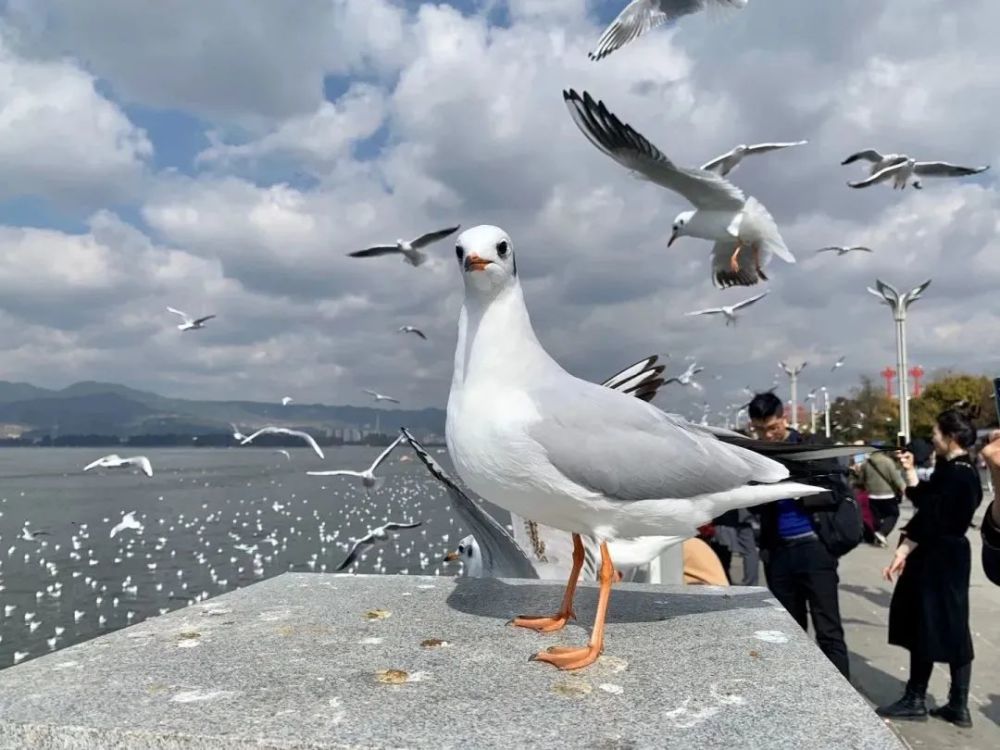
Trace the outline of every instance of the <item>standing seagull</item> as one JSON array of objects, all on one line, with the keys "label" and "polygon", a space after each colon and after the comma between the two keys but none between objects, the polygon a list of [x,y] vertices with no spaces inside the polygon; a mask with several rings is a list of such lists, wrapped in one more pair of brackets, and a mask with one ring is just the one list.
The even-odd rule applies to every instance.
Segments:
[{"label": "standing seagull", "polygon": [[153,470],[150,462],[148,458],[144,456],[138,456],[123,458],[116,454],[109,454],[94,461],[84,467],[83,471],[85,472],[95,468],[122,468],[132,466],[136,466],[148,477],[153,477]]},{"label": "standing seagull", "polygon": [[363,388],[363,392],[369,395],[377,402],[384,401],[399,404],[399,400],[393,397],[381,394],[375,391],[364,389]]},{"label": "standing seagull", "polygon": [[404,325],[399,328],[397,332],[407,333],[411,333],[417,335],[420,339],[426,340],[427,338],[425,334],[422,331],[411,325]]},{"label": "standing seagull", "polygon": [[394,530],[415,528],[422,525],[422,521],[408,523],[390,522],[371,530],[363,537],[356,541],[347,556],[337,567],[337,571],[345,569],[355,561],[362,548],[390,541],[390,532]]},{"label": "standing seagull", "polygon": [[725,322],[726,326],[732,325],[735,326],[737,322],[737,311],[753,304],[769,294],[769,290],[730,306],[725,306],[714,308],[708,308],[685,313],[685,316],[695,316],[719,314],[725,316]]},{"label": "standing seagull", "polygon": [[562,669],[577,669],[593,663],[602,651],[613,569],[607,540],[657,535],[694,536],[698,527],[728,510],[823,492],[818,488],[786,481],[790,472],[780,463],[719,439],[714,428],[697,427],[628,395],[571,376],[539,344],[525,306],[510,237],[498,227],[480,226],[461,233],[456,250],[465,287],[446,422],[447,447],[461,478],[473,491],[510,512],[573,533],[574,566],[560,612],[549,618],[519,618],[515,623],[538,630],[561,627],[572,614],[572,591],[583,562],[582,534],[593,536],[600,541],[599,601],[590,643],[582,648],[552,648],[535,656]]},{"label": "standing seagull", "polygon": [[718,10],[727,9],[743,9],[750,0],[632,0],[603,33],[596,46],[587,56],[592,60],[599,60],[660,25],[709,8]]},{"label": "standing seagull", "polygon": [[715,158],[703,165],[700,169],[715,172],[721,176],[725,177],[739,165],[745,157],[768,152],[807,144],[806,139],[794,142],[763,143],[752,145],[740,144],[730,151]]},{"label": "standing seagull", "polygon": [[409,242],[397,238],[395,245],[377,245],[362,250],[349,253],[349,257],[373,257],[396,254],[401,254],[408,263],[415,267],[422,265],[427,260],[428,255],[419,251],[431,244],[447,237],[457,231],[461,225],[427,233]]},{"label": "standing seagull", "polygon": [[171,307],[167,307],[168,312],[179,315],[184,321],[176,327],[181,331],[194,330],[199,330],[204,328],[207,321],[216,317],[216,315],[210,315],[195,319],[186,313],[177,309]]},{"label": "standing seagull", "polygon": [[676,217],[668,247],[681,236],[691,236],[714,241],[712,272],[713,281],[718,287],[751,286],[768,277],[762,271],[774,253],[791,264],[796,260],[786,246],[777,226],[765,207],[753,197],[748,198],[734,185],[713,172],[678,167],[632,127],[623,123],[601,103],[586,93],[581,96],[572,90],[563,92],[564,99],[576,124],[592,143],[607,155],[641,177],[681,194],[696,206],[696,211],[684,211]]},{"label": "standing seagull", "polygon": [[873,251],[869,248],[865,246],[843,246],[837,245],[835,246],[829,246],[816,250],[817,254],[827,252],[836,252],[838,256],[843,256],[852,252],[861,252],[872,253]]},{"label": "standing seagull", "polygon": [[349,470],[315,471],[306,472],[310,476],[348,476],[358,478],[361,480],[362,485],[369,494],[372,489],[377,489],[385,480],[381,477],[376,477],[373,472],[380,466],[393,450],[404,438],[401,434],[399,437],[382,452],[368,468],[360,472]]},{"label": "standing seagull", "polygon": [[674,377],[670,377],[665,380],[664,385],[675,383],[684,386],[690,386],[699,391],[703,390],[702,386],[693,380],[694,376],[703,371],[703,367],[697,365],[697,363],[692,362],[682,374]]},{"label": "standing seagull", "polygon": [[310,434],[303,431],[274,426],[267,426],[258,430],[251,435],[246,437],[241,441],[241,445],[246,445],[251,443],[258,437],[263,434],[275,434],[286,435],[303,439],[321,459],[325,458],[324,453],[316,441]]}]

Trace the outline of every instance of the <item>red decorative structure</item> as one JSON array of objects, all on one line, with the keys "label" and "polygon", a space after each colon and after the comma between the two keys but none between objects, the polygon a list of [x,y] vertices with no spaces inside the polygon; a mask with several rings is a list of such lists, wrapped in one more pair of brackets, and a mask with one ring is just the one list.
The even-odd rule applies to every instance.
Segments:
[{"label": "red decorative structure", "polygon": [[913,392],[912,394],[914,398],[919,398],[922,392],[921,383],[922,378],[926,372],[918,364],[908,370],[908,373],[913,380]]},{"label": "red decorative structure", "polygon": [[888,367],[879,373],[886,382],[886,389],[887,397],[891,399],[895,396],[893,386],[893,382],[897,374],[896,369]]}]

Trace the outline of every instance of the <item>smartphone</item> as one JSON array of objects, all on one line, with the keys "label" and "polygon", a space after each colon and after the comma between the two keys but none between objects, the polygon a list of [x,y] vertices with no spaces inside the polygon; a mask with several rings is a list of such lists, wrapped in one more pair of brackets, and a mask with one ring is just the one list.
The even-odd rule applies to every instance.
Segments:
[{"label": "smartphone", "polygon": [[906,439],[904,433],[897,433],[896,446],[897,450],[905,450],[906,446]]},{"label": "smartphone", "polygon": [[998,423],[1000,423],[1000,378],[994,378],[993,382],[994,388],[994,394],[995,406],[997,414],[998,419]]}]

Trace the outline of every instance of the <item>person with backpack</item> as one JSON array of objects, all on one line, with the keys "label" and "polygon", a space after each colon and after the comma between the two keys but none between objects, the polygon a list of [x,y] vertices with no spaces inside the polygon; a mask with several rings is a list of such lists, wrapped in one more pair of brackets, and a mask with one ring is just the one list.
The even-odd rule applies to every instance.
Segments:
[{"label": "person with backpack", "polygon": [[[968,450],[976,442],[976,431],[970,419],[959,410],[949,409],[938,415],[932,438],[937,458],[936,467],[929,480],[919,481],[911,452],[899,453],[907,487],[906,494],[917,511],[901,532],[903,538],[883,576],[890,582],[898,575],[890,604],[888,642],[910,651],[910,675],[902,698],[875,711],[881,716],[892,719],[925,720],[929,714],[962,727],[972,727],[968,698],[974,652],[969,623],[969,593],[971,570],[971,546],[966,536],[983,495],[980,477]],[[950,664],[951,686],[947,705],[928,711],[924,700],[935,661]]]},{"label": "person with backpack", "polygon": [[[843,675],[849,680],[849,662],[839,604],[838,558],[857,545],[863,536],[860,510],[846,481],[847,470],[833,458],[813,469],[813,475],[803,481],[827,488],[829,492],[804,498],[781,500],[754,508],[760,515],[760,544],[768,588],[802,628],[807,631],[809,614],[816,634],[817,645]],[[801,443],[818,442],[816,437],[806,438],[789,426],[781,400],[771,392],[755,395],[748,405],[751,426],[757,438],[763,441]]]},{"label": "person with backpack", "polygon": [[900,514],[899,506],[905,487],[897,462],[887,453],[881,451],[870,454],[862,466],[860,478],[861,484],[867,495],[875,525],[872,531],[874,538],[881,547],[888,548],[887,538],[897,523]]}]

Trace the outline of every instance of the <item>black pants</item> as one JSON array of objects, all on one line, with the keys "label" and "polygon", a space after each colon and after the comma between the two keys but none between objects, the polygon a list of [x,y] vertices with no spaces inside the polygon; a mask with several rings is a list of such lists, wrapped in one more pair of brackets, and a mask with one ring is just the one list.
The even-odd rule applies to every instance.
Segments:
[{"label": "black pants", "polygon": [[849,660],[839,608],[837,560],[817,538],[789,544],[780,544],[769,551],[765,567],[768,588],[802,628],[808,630],[807,614],[811,614],[817,645],[843,675],[849,679]]},{"label": "black pants", "polygon": [[899,509],[899,505],[895,498],[888,499],[869,499],[869,504],[876,523],[876,530],[880,532],[883,536],[887,536],[894,528],[898,520],[900,514]]},{"label": "black pants", "polygon": [[[933,668],[933,662],[916,656],[911,651],[910,662],[910,677],[907,687],[921,696],[925,696]],[[964,664],[950,663],[951,690],[967,696],[971,680],[971,661]]]}]

